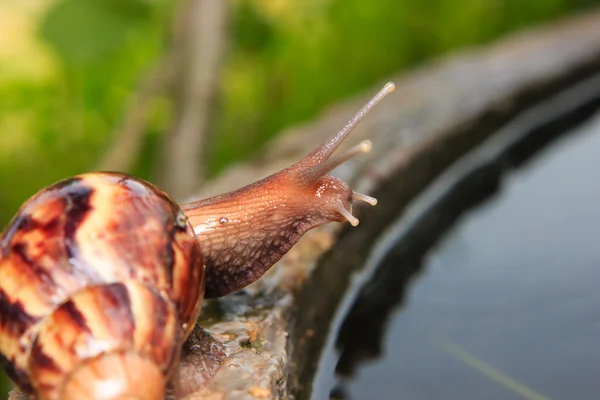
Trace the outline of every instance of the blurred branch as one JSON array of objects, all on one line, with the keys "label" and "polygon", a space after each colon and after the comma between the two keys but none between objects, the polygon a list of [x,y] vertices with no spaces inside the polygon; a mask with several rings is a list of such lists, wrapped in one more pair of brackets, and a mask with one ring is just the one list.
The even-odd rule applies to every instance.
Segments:
[{"label": "blurred branch", "polygon": [[103,157],[99,165],[99,170],[125,171],[129,171],[133,166],[138,157],[142,147],[142,139],[148,118],[149,109],[152,100],[156,95],[165,90],[173,79],[176,68],[170,55],[167,55],[151,73],[146,78],[142,84],[138,92],[136,92],[130,102],[122,123],[114,134],[114,141],[112,145]]},{"label": "blurred branch", "polygon": [[173,125],[165,138],[165,145],[157,177],[161,186],[175,198],[181,198],[197,190],[203,178],[203,149],[204,139],[211,122],[211,114],[217,88],[219,72],[227,40],[227,22],[229,1],[189,0],[182,4],[176,19],[173,48],[179,69],[176,73],[173,94],[175,106]]}]

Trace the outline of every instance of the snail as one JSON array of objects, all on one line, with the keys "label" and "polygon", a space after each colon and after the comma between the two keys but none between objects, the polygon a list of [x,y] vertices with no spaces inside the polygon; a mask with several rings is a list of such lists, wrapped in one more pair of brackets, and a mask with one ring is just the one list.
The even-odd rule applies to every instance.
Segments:
[{"label": "snail", "polygon": [[7,373],[20,390],[32,398],[41,400],[104,399],[163,400],[166,386],[178,361],[183,343],[191,333],[200,312],[203,299],[222,296],[242,288],[258,279],[294,245],[307,230],[331,221],[359,223],[352,213],[353,200],[376,205],[376,199],[354,192],[346,183],[327,174],[346,160],[370,150],[372,144],[367,140],[337,156],[332,155],[341,142],[369,111],[387,94],[394,90],[394,83],[388,83],[337,133],[297,163],[255,183],[229,193],[207,199],[179,205],[155,185],[122,173],[100,172],[83,174],[60,181],[42,190],[25,202],[0,237],[0,358]]}]

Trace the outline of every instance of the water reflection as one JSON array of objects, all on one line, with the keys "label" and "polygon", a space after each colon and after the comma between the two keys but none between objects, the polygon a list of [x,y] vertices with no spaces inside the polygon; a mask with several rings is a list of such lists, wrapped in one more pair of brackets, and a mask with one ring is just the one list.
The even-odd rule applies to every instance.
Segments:
[{"label": "water reflection", "polygon": [[[594,399],[600,392],[600,221],[600,116],[581,128],[580,134],[570,136],[534,160],[525,168],[505,178],[500,194],[460,220],[433,250],[427,251],[443,227],[449,227],[462,209],[493,191],[497,182],[482,172],[477,195],[450,198],[446,210],[428,216],[428,221],[390,252],[385,262],[393,268],[383,268],[361,295],[365,299],[354,308],[340,331],[338,346],[342,351],[337,370],[341,375],[355,377],[336,389],[336,396],[354,400],[403,399],[457,399],[474,398],[497,399]],[[404,298],[404,307],[387,321],[381,320],[393,303]],[[378,356],[383,348],[383,354],[374,362],[356,367],[358,362]],[[395,290],[391,298],[382,283]],[[415,278],[423,264],[425,274]],[[428,224],[436,229],[422,229]],[[411,286],[405,284],[416,278]]]}]

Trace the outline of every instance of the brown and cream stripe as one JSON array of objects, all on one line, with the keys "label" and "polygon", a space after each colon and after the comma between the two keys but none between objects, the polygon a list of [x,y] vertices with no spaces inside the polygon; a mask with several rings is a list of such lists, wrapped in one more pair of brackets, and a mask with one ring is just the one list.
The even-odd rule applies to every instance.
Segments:
[{"label": "brown and cream stripe", "polygon": [[[124,359],[160,372],[164,382],[177,359],[181,344],[191,330],[200,310],[204,287],[204,268],[199,248],[191,227],[177,205],[163,192],[146,182],[120,174],[97,173],[84,175],[60,182],[37,194],[24,205],[0,238],[0,354],[7,371],[22,390],[42,399],[59,399],[68,377],[87,363],[105,356],[111,359],[106,365],[115,366]],[[86,371],[75,374],[85,378]],[[148,359],[154,367],[148,367]]]}]

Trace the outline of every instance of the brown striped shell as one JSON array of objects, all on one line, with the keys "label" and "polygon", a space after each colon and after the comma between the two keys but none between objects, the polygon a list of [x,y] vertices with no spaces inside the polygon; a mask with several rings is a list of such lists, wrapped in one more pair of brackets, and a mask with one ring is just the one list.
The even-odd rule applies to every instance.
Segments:
[{"label": "brown striped shell", "polygon": [[[96,374],[110,371],[124,381],[126,375],[119,365],[136,366],[148,386],[148,378],[157,383],[152,398],[161,398],[164,385],[178,358],[181,345],[192,329],[199,313],[204,291],[204,269],[199,246],[189,222],[179,207],[168,195],[146,182],[123,174],[92,173],[65,180],[45,189],[26,202],[4,232],[0,244],[0,354],[8,373],[21,389],[40,399],[67,399],[64,389],[69,386],[70,398],[81,398],[76,391],[89,391],[89,387],[77,387],[92,382],[84,365],[92,363]],[[116,392],[132,383],[113,380],[111,390]],[[136,398],[146,398],[134,393],[124,393]]]}]

